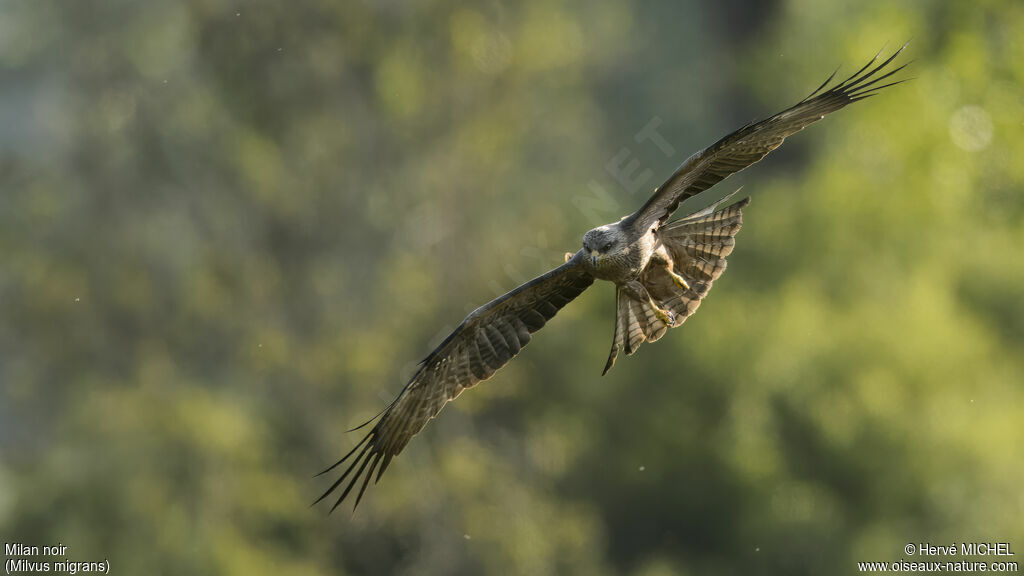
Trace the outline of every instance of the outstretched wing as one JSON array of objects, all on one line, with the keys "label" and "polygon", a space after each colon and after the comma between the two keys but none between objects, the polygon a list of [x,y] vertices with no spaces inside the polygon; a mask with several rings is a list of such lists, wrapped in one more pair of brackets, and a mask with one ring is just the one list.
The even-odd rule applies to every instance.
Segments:
[{"label": "outstretched wing", "polygon": [[538,330],[562,308],[592,284],[595,279],[579,265],[582,255],[580,250],[565,264],[520,286],[472,312],[421,364],[419,369],[393,403],[386,408],[372,429],[352,451],[321,473],[326,473],[352,458],[344,472],[314,504],[322,500],[339,488],[348,477],[349,482],[331,509],[337,508],[353,489],[360,477],[364,478],[355,502],[357,506],[375,470],[379,479],[390,462],[444,405],[455,398],[465,389],[487,379],[508,362],[530,341],[532,333]]},{"label": "outstretched wing", "polygon": [[906,44],[881,64],[872,68],[872,64],[877,61],[878,55],[846,80],[822,92],[835,76],[836,71],[816,90],[797,104],[765,120],[747,125],[728,135],[709,147],[689,157],[637,212],[630,216],[636,230],[645,230],[656,224],[664,224],[682,201],[707,189],[729,176],[760,160],[771,151],[780,146],[786,137],[852,103],[872,96],[882,89],[902,82],[881,83],[907,65],[903,65],[876,77],[904,48]]}]

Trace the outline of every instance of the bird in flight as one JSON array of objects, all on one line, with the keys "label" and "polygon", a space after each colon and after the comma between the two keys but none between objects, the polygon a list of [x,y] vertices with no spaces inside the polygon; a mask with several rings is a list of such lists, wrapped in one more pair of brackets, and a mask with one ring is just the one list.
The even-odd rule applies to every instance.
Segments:
[{"label": "bird in flight", "polygon": [[566,256],[566,263],[520,286],[471,312],[451,334],[421,362],[418,369],[393,402],[359,429],[377,421],[354,449],[320,474],[326,474],[349,460],[347,468],[314,504],[346,485],[330,510],[337,508],[362,479],[353,510],[358,504],[375,472],[377,482],[392,460],[424,426],[465,389],[487,379],[519,353],[537,330],[598,279],[613,282],[616,287],[616,313],[613,341],[603,374],[612,367],[621,349],[632,355],[644,341],[654,342],[694,313],[726,266],[726,257],[732,252],[748,197],[721,207],[732,195],[698,212],[670,222],[678,204],[756,162],[781,145],[785,138],[832,113],[902,81],[885,81],[908,64],[889,70],[885,69],[902,51],[906,45],[876,66],[880,53],[847,79],[829,87],[838,70],[807,97],[791,107],[764,120],[748,124],[688,158],[640,209],[616,222],[591,229],[582,237],[582,249]]}]

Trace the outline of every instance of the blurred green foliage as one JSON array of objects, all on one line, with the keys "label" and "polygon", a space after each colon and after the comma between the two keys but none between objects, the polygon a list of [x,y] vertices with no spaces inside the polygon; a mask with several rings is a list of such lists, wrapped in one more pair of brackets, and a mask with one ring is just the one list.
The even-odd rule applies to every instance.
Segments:
[{"label": "blurred green foliage", "polygon": [[[719,3],[596,1],[457,2],[12,1],[0,4],[0,529],[3,541],[68,545],[71,559],[109,558],[115,574],[776,574],[853,574],[856,560],[897,560],[906,542],[1008,541],[1024,549],[1024,271],[1019,248],[1024,245],[1024,4],[1018,0]],[[453,404],[414,441],[351,517],[308,506],[326,483],[310,476],[359,439],[343,432],[376,412],[398,391],[416,363],[468,310],[559,263],[587,228],[629,212],[686,156],[755,116],[764,116],[801,98],[841,61],[850,72],[883,45],[909,38],[913,81],[819,123],[719,190],[743,184],[754,199],[728,271],[696,317],[599,378],[612,331],[612,289],[599,285],[561,313],[509,367]],[[653,177],[632,194],[604,168],[624,148]],[[633,138],[655,116],[674,154]]]}]

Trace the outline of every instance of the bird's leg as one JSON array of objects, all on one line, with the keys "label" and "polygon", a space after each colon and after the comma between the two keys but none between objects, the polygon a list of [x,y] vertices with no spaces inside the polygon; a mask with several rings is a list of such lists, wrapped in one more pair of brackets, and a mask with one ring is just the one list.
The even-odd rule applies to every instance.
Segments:
[{"label": "bird's leg", "polygon": [[674,325],[674,314],[661,308],[657,305],[644,285],[640,282],[636,280],[632,280],[619,285],[626,293],[630,297],[640,302],[646,302],[654,312],[657,318],[670,327]]},{"label": "bird's leg", "polygon": [[680,275],[674,272],[671,265],[667,265],[666,269],[671,279],[675,286],[684,291],[689,291],[691,288],[687,281]]},{"label": "bird's leg", "polygon": [[652,262],[656,262],[659,266],[663,267],[665,271],[669,276],[674,285],[682,291],[689,291],[691,287],[684,277],[678,274],[674,270],[674,260],[668,253],[663,244],[655,254],[656,258],[652,258]]},{"label": "bird's leg", "polygon": [[674,270],[674,261],[664,244],[661,244],[652,256],[651,264],[663,267],[666,272],[675,286],[683,291],[689,291],[691,287],[684,277],[678,274]]},{"label": "bird's leg", "polygon": [[674,326],[674,317],[668,311],[664,310],[652,301],[654,300],[649,300],[648,303],[652,308],[656,316],[665,324],[669,327]]}]

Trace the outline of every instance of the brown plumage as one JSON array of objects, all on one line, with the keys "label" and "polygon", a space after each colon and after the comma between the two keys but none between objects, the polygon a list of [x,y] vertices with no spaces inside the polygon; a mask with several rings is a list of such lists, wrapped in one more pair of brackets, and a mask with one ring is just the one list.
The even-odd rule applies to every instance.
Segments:
[{"label": "brown plumage", "polygon": [[617,222],[590,230],[583,236],[583,247],[561,266],[517,288],[472,312],[425,360],[395,400],[363,427],[377,421],[353,450],[320,474],[329,472],[350,460],[346,469],[316,502],[341,489],[332,511],[359,485],[354,502],[356,507],[373,476],[375,482],[410,441],[443,407],[466,389],[490,377],[516,355],[545,323],[598,279],[611,281],[617,286],[615,332],[605,371],[611,368],[621,348],[632,355],[644,341],[654,342],[693,314],[726,267],[725,257],[731,253],[749,197],[719,209],[720,202],[678,221],[668,222],[680,203],[763,158],[789,136],[829,114],[899,82],[882,83],[904,66],[880,73],[902,51],[902,47],[882,63],[872,67],[878,56],[850,77],[826,90],[835,73],[807,98],[768,119],[741,128],[687,159],[637,212]]}]

